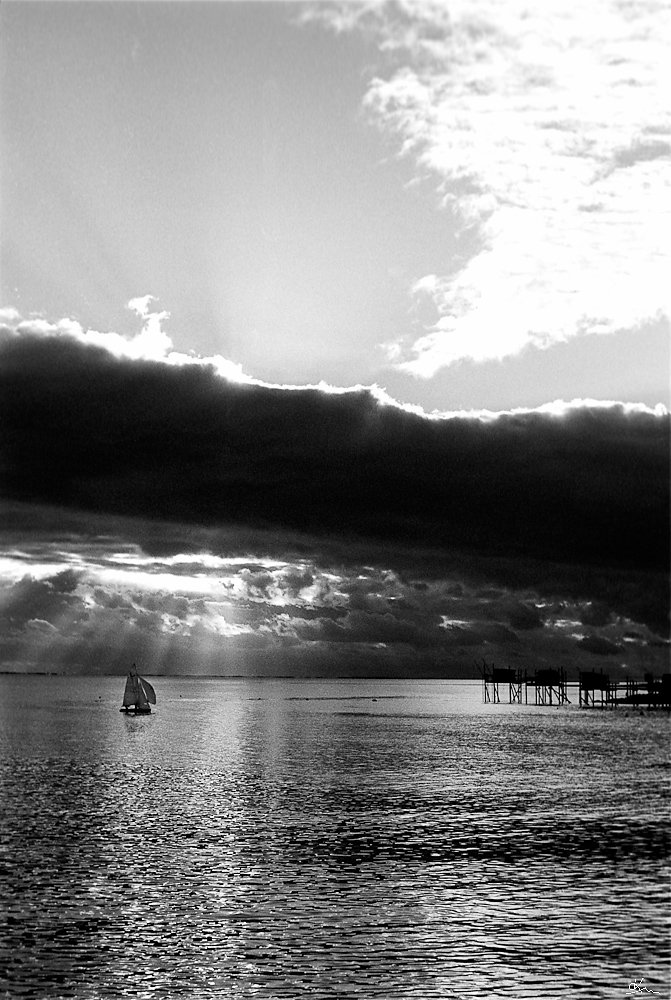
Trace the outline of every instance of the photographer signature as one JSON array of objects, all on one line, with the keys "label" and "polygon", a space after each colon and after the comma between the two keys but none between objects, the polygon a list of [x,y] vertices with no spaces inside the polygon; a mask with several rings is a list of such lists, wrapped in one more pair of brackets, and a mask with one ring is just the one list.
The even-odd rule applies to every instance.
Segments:
[{"label": "photographer signature", "polygon": [[643,985],[645,979],[641,979],[638,981],[634,981],[630,983],[628,988],[630,993],[644,993],[656,995],[662,995],[657,992],[649,989]]}]

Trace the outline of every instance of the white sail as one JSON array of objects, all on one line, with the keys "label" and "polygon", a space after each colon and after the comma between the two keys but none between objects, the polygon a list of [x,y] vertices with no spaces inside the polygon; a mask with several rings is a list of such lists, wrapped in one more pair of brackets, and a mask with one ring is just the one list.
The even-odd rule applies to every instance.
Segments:
[{"label": "white sail", "polygon": [[134,662],[127,678],[123,699],[123,709],[133,708],[137,711],[150,711],[149,704],[156,704],[156,697],[155,692],[151,684],[143,678],[138,675],[135,663]]},{"label": "white sail", "polygon": [[138,698],[138,692],[137,675],[133,674],[129,674],[127,679],[122,703],[124,707],[134,706],[137,702]]},{"label": "white sail", "polygon": [[151,684],[146,679],[139,677],[139,684],[148,703],[155,705],[156,703],[156,694]]},{"label": "white sail", "polygon": [[148,701],[143,687],[141,678],[137,677],[137,692],[135,705],[137,709],[148,709]]}]

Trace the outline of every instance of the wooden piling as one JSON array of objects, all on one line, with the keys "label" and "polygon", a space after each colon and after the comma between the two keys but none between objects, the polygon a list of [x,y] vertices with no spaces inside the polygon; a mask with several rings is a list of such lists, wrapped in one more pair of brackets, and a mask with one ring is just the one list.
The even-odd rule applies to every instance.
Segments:
[{"label": "wooden piling", "polygon": [[527,687],[534,687],[535,705],[562,705],[571,703],[568,697],[568,683],[566,671],[562,668],[543,668],[535,670],[533,677],[527,678],[526,683]]},{"label": "wooden piling", "polygon": [[[483,657],[480,664],[475,664],[481,676],[484,703],[499,704],[504,700],[509,704],[521,704],[524,691],[524,703],[529,705],[529,689],[534,690],[534,704],[538,706],[559,706],[571,703],[568,694],[568,682],[565,668],[537,668],[532,675],[522,670],[509,667],[497,667],[494,663],[488,664]],[[671,673],[667,673],[658,678],[649,673],[641,680],[626,679],[624,695],[618,692],[618,683],[601,670],[597,671],[580,671],[578,682],[578,703],[581,708],[615,708],[622,705],[652,709],[658,708],[671,711]]]},{"label": "wooden piling", "polygon": [[617,682],[611,681],[610,676],[602,671],[580,671],[579,676],[579,706],[585,708],[603,707],[613,708],[617,707]]}]

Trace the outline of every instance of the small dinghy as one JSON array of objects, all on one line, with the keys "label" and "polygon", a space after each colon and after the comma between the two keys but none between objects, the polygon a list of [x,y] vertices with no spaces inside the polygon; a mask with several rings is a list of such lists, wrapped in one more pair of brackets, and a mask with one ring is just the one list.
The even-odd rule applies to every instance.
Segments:
[{"label": "small dinghy", "polygon": [[137,673],[137,666],[133,663],[126,682],[121,711],[127,714],[151,714],[151,705],[156,705],[156,697],[155,692],[151,684]]}]

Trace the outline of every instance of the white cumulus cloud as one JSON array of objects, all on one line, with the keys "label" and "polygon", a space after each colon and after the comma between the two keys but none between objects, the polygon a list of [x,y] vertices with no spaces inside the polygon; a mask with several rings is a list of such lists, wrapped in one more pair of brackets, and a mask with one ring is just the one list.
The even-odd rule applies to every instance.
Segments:
[{"label": "white cumulus cloud", "polygon": [[390,364],[420,377],[432,377],[439,369],[466,359],[478,362],[515,355],[527,347],[544,348],[584,333],[612,333],[671,315],[671,169],[671,59],[671,10],[663,0],[637,4],[603,0],[577,5],[555,0],[530,5],[520,0],[446,0],[440,3],[399,1],[392,4],[338,5],[312,14],[339,32],[358,31],[375,41],[383,54],[375,76],[370,80],[363,104],[372,120],[398,142],[399,153],[413,159],[418,177],[433,178],[443,205],[477,249],[451,273],[419,275],[411,295],[432,301],[435,313],[424,327],[386,345]]}]

